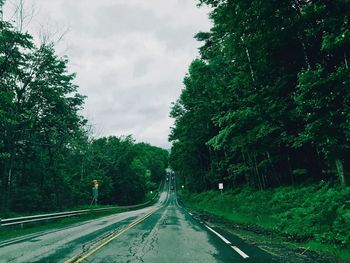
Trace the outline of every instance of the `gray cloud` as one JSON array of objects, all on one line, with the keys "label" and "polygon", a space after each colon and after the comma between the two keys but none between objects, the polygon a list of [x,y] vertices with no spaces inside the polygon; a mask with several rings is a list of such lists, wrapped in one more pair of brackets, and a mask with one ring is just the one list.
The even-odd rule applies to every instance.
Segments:
[{"label": "gray cloud", "polygon": [[50,21],[55,25],[60,25],[62,31],[69,26],[69,33],[57,48],[60,53],[68,54],[70,61],[70,69],[78,74],[76,82],[79,86],[80,93],[88,96],[83,113],[93,124],[97,135],[124,135],[133,134],[137,141],[145,141],[161,147],[171,147],[167,141],[169,129],[173,122],[168,116],[171,102],[176,100],[181,91],[183,78],[191,61],[197,56],[197,48],[200,44],[193,39],[193,35],[199,31],[204,31],[210,29],[210,24],[207,18],[208,9],[197,9],[195,0],[89,0],[26,0],[30,2],[35,2],[39,12],[37,16],[33,21],[29,30],[34,33],[38,31],[38,27],[45,21]]},{"label": "gray cloud", "polygon": [[122,3],[114,3],[116,4],[101,6],[95,11],[95,15],[97,22],[95,26],[95,32],[96,36],[105,38],[112,34],[116,35],[127,34],[130,32],[151,32],[153,31],[162,24],[166,23],[166,19],[157,18],[152,10],[144,9],[121,4]]},{"label": "gray cloud", "polygon": [[150,58],[141,58],[135,63],[134,67],[133,76],[135,78],[139,78],[146,75],[149,70],[152,63],[152,59]]}]

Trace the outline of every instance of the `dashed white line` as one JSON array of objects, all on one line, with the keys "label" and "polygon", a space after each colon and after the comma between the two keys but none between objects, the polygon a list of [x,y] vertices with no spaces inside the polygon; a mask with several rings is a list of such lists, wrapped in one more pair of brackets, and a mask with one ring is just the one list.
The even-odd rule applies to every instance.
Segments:
[{"label": "dashed white line", "polygon": [[[208,226],[206,225],[204,226],[207,228],[221,239],[227,244],[231,245],[231,242],[227,240],[227,239],[217,232]],[[238,254],[244,258],[245,259],[250,257],[237,247],[235,246],[231,246],[231,248],[235,250]]]},{"label": "dashed white line", "polygon": [[[201,221],[199,222],[202,224],[204,224],[204,226],[212,232],[227,244],[230,245],[231,245],[231,242],[224,237],[220,234],[214,230],[210,227],[208,226]],[[250,257],[237,247],[235,246],[229,246],[234,250],[238,253],[238,254],[244,258],[245,259]],[[188,212],[192,217],[193,215],[192,213],[188,211]]]},{"label": "dashed white line", "polygon": [[231,242],[227,240],[227,239],[217,232],[208,226],[206,225],[204,226],[207,228],[221,239],[227,244],[231,244]]},{"label": "dashed white line", "polygon": [[237,247],[235,246],[231,246],[231,248],[235,250],[238,254],[242,256],[244,259],[248,258],[250,257]]}]

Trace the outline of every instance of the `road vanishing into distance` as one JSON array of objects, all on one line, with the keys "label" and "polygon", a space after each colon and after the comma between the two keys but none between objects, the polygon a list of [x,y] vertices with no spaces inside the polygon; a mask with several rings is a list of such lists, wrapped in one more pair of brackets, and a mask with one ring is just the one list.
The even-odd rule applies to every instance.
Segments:
[{"label": "road vanishing into distance", "polygon": [[107,262],[131,262],[135,263],[142,262],[162,263],[169,262],[176,263],[201,262],[278,262],[270,255],[257,247],[245,243],[236,236],[199,221],[188,211],[177,202],[176,192],[167,183],[165,189],[161,194],[158,202],[152,206],[134,211],[125,212],[92,220],[62,228],[34,234],[6,241],[0,242],[0,262],[62,262],[66,263],[75,262]]}]

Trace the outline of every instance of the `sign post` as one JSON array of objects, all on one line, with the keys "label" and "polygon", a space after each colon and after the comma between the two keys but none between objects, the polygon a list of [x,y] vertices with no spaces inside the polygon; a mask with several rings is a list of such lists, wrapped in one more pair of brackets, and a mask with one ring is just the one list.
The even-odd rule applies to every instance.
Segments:
[{"label": "sign post", "polygon": [[97,205],[98,199],[98,182],[97,180],[93,180],[92,194],[93,198],[91,204],[90,204],[91,206],[94,202],[95,205]]},{"label": "sign post", "polygon": [[223,183],[220,183],[219,182],[218,187],[221,192],[222,195],[223,186]]}]

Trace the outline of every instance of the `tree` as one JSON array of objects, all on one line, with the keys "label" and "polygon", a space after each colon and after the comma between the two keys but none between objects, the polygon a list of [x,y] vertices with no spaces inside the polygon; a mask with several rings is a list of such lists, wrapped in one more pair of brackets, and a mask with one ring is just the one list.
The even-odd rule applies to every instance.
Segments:
[{"label": "tree", "polygon": [[175,170],[193,184],[199,186],[198,191],[204,190],[215,182],[224,181],[231,186],[246,184],[261,189],[286,184],[300,183],[309,180],[316,181],[340,178],[341,184],[346,185],[350,174],[348,160],[348,93],[346,89],[348,85],[348,70],[349,26],[348,22],[349,6],[346,1],[304,1],[287,0],[270,2],[234,0],[200,0],[199,5],[208,5],[212,7],[210,15],[213,25],[210,32],[200,32],[195,37],[204,43],[199,50],[200,58],[193,61],[185,78],[185,86],[179,99],[172,109],[171,116],[176,120],[169,139],[173,142],[171,162]]}]

